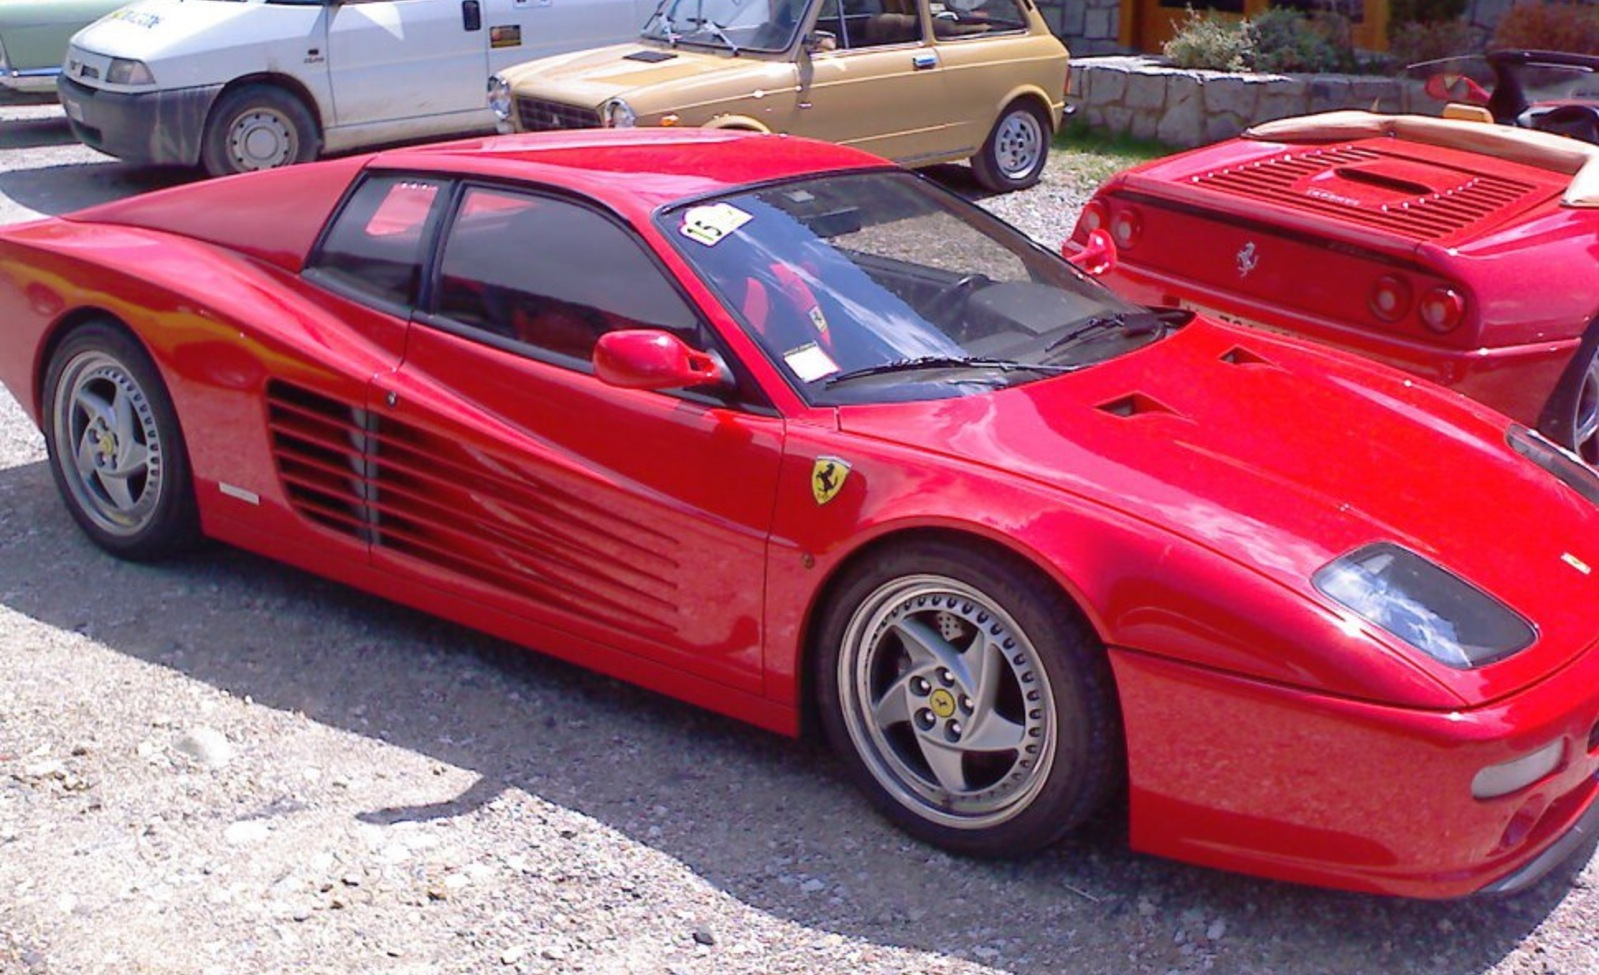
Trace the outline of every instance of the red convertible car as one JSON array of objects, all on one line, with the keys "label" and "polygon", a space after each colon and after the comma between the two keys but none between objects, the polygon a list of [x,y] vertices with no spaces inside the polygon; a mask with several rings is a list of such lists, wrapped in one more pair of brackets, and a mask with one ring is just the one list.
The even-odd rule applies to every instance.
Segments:
[{"label": "red convertible car", "polygon": [[1141,165],[1109,179],[1085,208],[1066,251],[1084,248],[1093,230],[1105,230],[1116,244],[1117,262],[1103,280],[1137,302],[1186,305],[1237,323],[1300,335],[1397,366],[1482,401],[1599,465],[1599,146],[1555,134],[1470,121],[1339,112],[1260,124],[1241,137]]},{"label": "red convertible car", "polygon": [[484,140],[386,152],[163,191],[0,232],[0,377],[39,422],[66,506],[96,544],[127,559],[167,556],[208,535],[781,732],[820,727],[878,807],[915,835],[962,853],[1018,855],[1051,843],[1125,790],[1134,847],[1199,863],[1309,883],[1427,898],[1520,889],[1583,850],[1599,819],[1599,477],[1523,426],[1383,367],[1190,315],[1132,306],[984,212],[871,155],[794,138],[692,130],[614,130]]}]

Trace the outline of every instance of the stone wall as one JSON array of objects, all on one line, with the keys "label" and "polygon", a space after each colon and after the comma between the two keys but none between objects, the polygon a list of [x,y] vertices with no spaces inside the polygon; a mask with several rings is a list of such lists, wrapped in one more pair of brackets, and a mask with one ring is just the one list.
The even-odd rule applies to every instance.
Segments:
[{"label": "stone wall", "polygon": [[1121,8],[1120,0],[1037,0],[1038,9],[1054,33],[1063,39],[1074,56],[1089,56],[1123,52],[1119,37]]},{"label": "stone wall", "polygon": [[1425,97],[1418,85],[1378,76],[1241,74],[1172,68],[1155,58],[1138,56],[1076,57],[1071,64],[1068,103],[1077,117],[1091,127],[1143,139],[1152,139],[1183,149],[1235,136],[1254,123],[1285,117],[1347,108],[1374,109],[1385,112],[1436,112],[1436,103]]}]

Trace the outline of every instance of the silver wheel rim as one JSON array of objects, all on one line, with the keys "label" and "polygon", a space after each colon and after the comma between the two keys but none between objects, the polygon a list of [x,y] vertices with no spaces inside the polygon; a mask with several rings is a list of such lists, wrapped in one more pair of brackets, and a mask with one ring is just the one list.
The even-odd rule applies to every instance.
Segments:
[{"label": "silver wheel rim", "polygon": [[115,536],[132,536],[147,526],[155,514],[164,486],[164,457],[159,429],[148,397],[123,364],[106,353],[91,351],[78,354],[68,363],[56,388],[52,411],[58,464],[76,507],[101,529]]},{"label": "silver wheel rim", "polygon": [[293,125],[284,114],[269,108],[255,108],[236,117],[229,129],[227,143],[230,160],[234,168],[240,171],[250,171],[280,167],[297,157],[299,139]]},{"label": "silver wheel rim", "polygon": [[1007,179],[1016,180],[1027,177],[1037,165],[1044,150],[1044,139],[1043,130],[1037,119],[1031,112],[1020,110],[1008,114],[1000,123],[995,133],[994,154],[998,168]]},{"label": "silver wheel rim", "polygon": [[1037,650],[1015,621],[980,590],[946,576],[920,575],[893,580],[873,592],[853,614],[846,629],[838,673],[845,722],[855,748],[873,776],[898,802],[928,821],[959,829],[984,829],[1008,821],[1028,807],[1049,777],[1057,731],[1056,706]]},{"label": "silver wheel rim", "polygon": [[1599,352],[1590,361],[1579,390],[1573,424],[1573,448],[1588,464],[1599,466]]}]

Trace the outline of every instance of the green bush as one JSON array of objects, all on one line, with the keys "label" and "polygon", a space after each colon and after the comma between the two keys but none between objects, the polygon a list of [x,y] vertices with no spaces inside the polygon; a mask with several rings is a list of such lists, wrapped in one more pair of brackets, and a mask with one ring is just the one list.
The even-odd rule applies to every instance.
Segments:
[{"label": "green bush", "polygon": [[1163,45],[1163,52],[1178,68],[1229,71],[1248,71],[1253,54],[1252,40],[1244,20],[1214,18],[1200,13],[1189,7],[1185,21],[1173,37]]},{"label": "green bush", "polygon": [[1300,11],[1288,8],[1273,8],[1246,22],[1253,41],[1252,69],[1263,72],[1347,72],[1356,68],[1348,18],[1337,14],[1323,13],[1308,17]]},{"label": "green bush", "polygon": [[1518,4],[1506,12],[1500,20],[1490,42],[1489,49],[1530,49],[1599,55],[1599,5],[1563,2],[1552,3]]},{"label": "green bush", "polygon": [[1460,20],[1466,11],[1468,0],[1389,0],[1389,31],[1391,37],[1396,29],[1409,25],[1422,24],[1440,24]]},{"label": "green bush", "polygon": [[1401,66],[1461,55],[1482,52],[1482,40],[1477,31],[1462,20],[1439,22],[1412,22],[1390,27],[1390,53],[1395,64]]}]

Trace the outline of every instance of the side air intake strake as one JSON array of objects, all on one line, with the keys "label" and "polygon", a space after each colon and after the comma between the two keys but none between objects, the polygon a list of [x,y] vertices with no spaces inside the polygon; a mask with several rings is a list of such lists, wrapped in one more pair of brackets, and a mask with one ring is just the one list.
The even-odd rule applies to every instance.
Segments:
[{"label": "side air intake strake", "polygon": [[675,538],[529,475],[511,459],[494,457],[416,426],[276,380],[268,388],[268,422],[277,469],[290,504],[304,518],[377,547],[404,553],[483,582],[621,626],[676,629],[678,561],[662,554],[675,548]]},{"label": "side air intake strake", "polygon": [[1528,181],[1440,166],[1360,146],[1346,145],[1306,149],[1193,177],[1192,184],[1215,192],[1327,216],[1342,222],[1364,225],[1418,241],[1435,240],[1467,229],[1484,220],[1501,215],[1505,208],[1547,193],[1547,189]]}]

